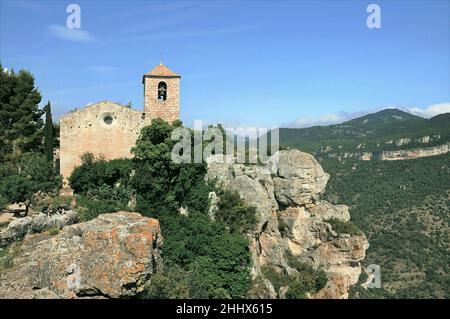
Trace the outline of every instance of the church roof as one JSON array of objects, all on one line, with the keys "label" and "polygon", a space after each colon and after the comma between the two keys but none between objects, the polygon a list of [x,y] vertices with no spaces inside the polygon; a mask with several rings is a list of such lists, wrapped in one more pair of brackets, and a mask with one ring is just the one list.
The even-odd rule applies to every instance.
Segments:
[{"label": "church roof", "polygon": [[148,76],[165,77],[180,77],[180,75],[176,73],[171,70],[166,66],[164,64],[160,63],[160,64],[150,71],[144,74],[144,76]]}]

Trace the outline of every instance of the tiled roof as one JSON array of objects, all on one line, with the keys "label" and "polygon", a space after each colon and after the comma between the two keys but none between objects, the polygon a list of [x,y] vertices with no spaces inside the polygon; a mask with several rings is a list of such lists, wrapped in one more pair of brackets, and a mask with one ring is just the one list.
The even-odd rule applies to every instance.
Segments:
[{"label": "tiled roof", "polygon": [[151,76],[173,77],[180,77],[180,75],[174,72],[167,67],[161,63],[162,64],[157,65],[154,69],[144,74],[146,75]]}]

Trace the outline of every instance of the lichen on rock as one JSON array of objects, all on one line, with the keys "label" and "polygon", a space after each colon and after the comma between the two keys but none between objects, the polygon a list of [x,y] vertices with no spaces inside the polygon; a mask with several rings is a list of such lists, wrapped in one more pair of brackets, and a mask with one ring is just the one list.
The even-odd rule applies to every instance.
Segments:
[{"label": "lichen on rock", "polygon": [[104,214],[91,221],[64,227],[56,236],[50,237],[39,234],[27,235],[22,243],[20,255],[14,259],[13,267],[0,273],[0,298],[80,298],[84,297],[95,298],[116,298],[133,296],[142,290],[150,275],[161,269],[162,265],[161,253],[163,240],[158,220],[141,216],[139,213],[125,212],[118,212],[109,214]]}]

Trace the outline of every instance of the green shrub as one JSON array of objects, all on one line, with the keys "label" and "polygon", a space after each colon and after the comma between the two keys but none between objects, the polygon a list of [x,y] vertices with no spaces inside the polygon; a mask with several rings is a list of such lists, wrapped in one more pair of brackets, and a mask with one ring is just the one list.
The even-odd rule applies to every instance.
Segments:
[{"label": "green shrub", "polygon": [[1,174],[6,175],[0,179],[0,193],[8,202],[15,203],[25,203],[27,214],[30,205],[36,200],[35,195],[39,193],[56,194],[61,187],[62,181],[61,176],[56,174],[52,163],[47,161],[46,157],[42,154],[36,153],[26,153],[21,156],[14,170],[9,167],[6,171],[3,167]]},{"label": "green shrub", "polygon": [[307,293],[316,293],[326,285],[327,279],[326,272],[322,269],[315,269],[310,266],[303,263],[295,262],[295,269],[299,270],[299,275],[295,279],[290,285],[286,293],[286,299],[303,299],[307,298]]},{"label": "green shrub", "polygon": [[1,257],[0,258],[0,270],[5,269],[11,268],[13,265],[13,257],[11,255],[7,254],[5,256]]},{"label": "green shrub", "polygon": [[292,281],[292,280],[286,273],[278,271],[274,268],[270,266],[263,266],[262,268],[261,266],[261,271],[264,277],[270,281],[274,287],[277,294],[279,293],[279,289],[282,287],[289,286],[289,285]]},{"label": "green shrub", "polygon": [[18,256],[20,254],[21,250],[21,243],[19,242],[14,242],[8,247],[0,251],[0,270],[10,268],[13,266],[14,262],[14,258]]},{"label": "green shrub", "polygon": [[8,202],[7,198],[3,197],[0,193],[0,210],[6,207],[9,204],[9,200]]},{"label": "green shrub", "polygon": [[101,200],[114,200],[123,203],[127,203],[133,192],[129,184],[131,177],[133,166],[131,159],[116,159],[108,161],[101,158],[96,159],[92,153],[87,153],[82,156],[82,164],[74,169],[69,179],[70,185],[74,190],[75,193],[87,196],[92,199]]},{"label": "green shrub", "polygon": [[323,268],[319,267],[320,268],[315,269],[311,266],[303,262],[297,257],[293,256],[291,252],[287,251],[286,254],[287,263],[293,268],[299,272],[299,280],[301,281],[301,285],[297,285],[297,289],[301,286],[305,287],[307,291],[316,292],[325,287],[327,280],[327,276]]},{"label": "green shrub", "polygon": [[128,211],[130,210],[128,206],[117,201],[111,200],[94,200],[89,198],[85,196],[77,196],[77,203],[79,216],[82,221],[88,221],[93,219],[97,217],[101,214],[107,213],[111,213],[119,211]]},{"label": "green shrub", "polygon": [[289,231],[288,225],[287,225],[283,219],[279,218],[278,219],[278,229],[282,237],[286,237],[288,235]]},{"label": "green shrub", "polygon": [[289,287],[285,295],[286,299],[306,299],[307,297],[307,293],[312,291],[311,290],[311,286],[303,280],[299,279],[295,279],[289,286]]},{"label": "green shrub", "polygon": [[231,297],[229,293],[226,289],[222,288],[218,288],[214,290],[213,289],[211,296],[212,299],[231,299]]},{"label": "green shrub", "polygon": [[189,298],[189,286],[188,282],[190,273],[176,266],[174,266],[165,271],[161,273],[156,273],[151,276],[150,280],[146,283],[144,291],[140,296],[144,298],[155,299],[184,299]]},{"label": "green shrub", "polygon": [[59,228],[55,227],[51,228],[48,230],[49,235],[54,236],[58,234],[59,232]]},{"label": "green shrub", "polygon": [[236,192],[226,191],[220,190],[218,196],[220,197],[219,208],[215,215],[216,220],[222,222],[228,227],[231,232],[246,233],[254,229],[256,225],[256,209],[253,207],[247,206]]},{"label": "green shrub", "polygon": [[350,221],[344,222],[340,220],[333,218],[325,221],[330,224],[332,226],[333,230],[337,232],[339,234],[344,234],[342,233],[353,235],[359,235],[362,233],[358,226],[357,226],[351,222]]},{"label": "green shrub", "polygon": [[327,277],[325,272],[322,268],[316,269],[302,262],[296,257],[294,257],[289,251],[285,253],[286,255],[287,263],[298,272],[298,274],[289,276],[286,272],[277,271],[274,267],[268,266],[261,267],[262,275],[271,282],[278,294],[281,287],[288,287],[285,297],[289,299],[303,299],[307,297],[306,293],[314,293],[325,287],[327,281]]}]

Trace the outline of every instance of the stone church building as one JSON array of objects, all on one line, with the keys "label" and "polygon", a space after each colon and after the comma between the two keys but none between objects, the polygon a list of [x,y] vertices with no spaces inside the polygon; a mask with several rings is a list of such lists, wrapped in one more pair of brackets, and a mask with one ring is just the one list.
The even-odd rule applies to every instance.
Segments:
[{"label": "stone church building", "polygon": [[152,119],[161,118],[170,123],[179,118],[179,92],[180,76],[161,63],[152,70],[144,74],[142,81],[144,88],[144,108],[143,112],[109,101],[103,101],[69,113],[60,118],[60,172],[66,182],[75,167],[81,164],[81,156],[85,153],[90,152],[96,156],[101,156],[108,160],[118,158],[131,157],[130,151],[139,135],[142,127],[150,124]]}]

